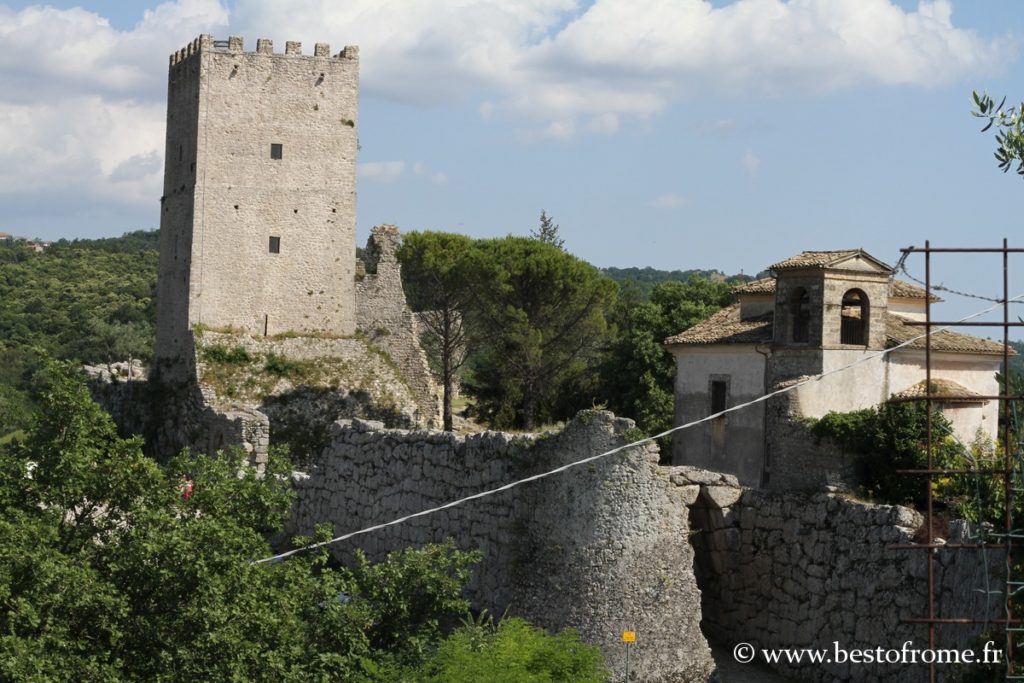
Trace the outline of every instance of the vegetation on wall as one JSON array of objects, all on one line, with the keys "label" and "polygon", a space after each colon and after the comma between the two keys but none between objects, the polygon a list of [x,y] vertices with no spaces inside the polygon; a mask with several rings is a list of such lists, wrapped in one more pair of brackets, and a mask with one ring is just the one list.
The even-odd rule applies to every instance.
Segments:
[{"label": "vegetation on wall", "polygon": [[[831,412],[812,423],[811,430],[817,437],[827,437],[845,450],[858,454],[859,479],[864,493],[885,503],[911,504],[923,509],[926,502],[926,480],[923,476],[900,473],[899,470],[927,469],[928,409],[924,401],[888,402],[878,407],[843,413]],[[936,476],[933,480],[934,499],[958,516],[975,521],[993,520],[998,517],[999,497],[995,479],[965,474]],[[971,469],[1000,467],[1000,456],[988,444],[987,439],[980,439],[972,444],[960,444],[954,436],[951,425],[938,409],[932,411],[932,466],[937,469]]]},{"label": "vegetation on wall", "polygon": [[465,626],[449,633],[445,626],[469,608],[461,594],[478,555],[458,551],[450,543],[395,553],[375,566],[359,558],[352,568],[333,567],[324,551],[308,552],[279,563],[252,564],[273,554],[266,538],[280,531],[292,496],[280,459],[272,455],[265,477],[240,467],[242,454],[225,453],[215,458],[185,453],[162,466],[142,455],[140,440],[119,438],[110,418],[94,403],[73,363],[43,362],[34,398],[40,407],[20,443],[0,445],[0,665],[0,680],[119,680],[386,681],[468,680],[461,672],[489,672],[485,680],[500,680],[501,669],[516,664],[501,655],[515,652],[536,681],[606,680],[595,649],[581,645],[572,633],[552,637],[514,621],[491,636]]}]

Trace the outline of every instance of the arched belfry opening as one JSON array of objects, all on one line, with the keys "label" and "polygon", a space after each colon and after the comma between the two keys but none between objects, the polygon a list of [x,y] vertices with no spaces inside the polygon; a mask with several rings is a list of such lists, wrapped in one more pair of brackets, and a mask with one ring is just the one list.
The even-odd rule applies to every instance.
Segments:
[{"label": "arched belfry opening", "polygon": [[870,303],[867,296],[862,290],[854,288],[849,290],[843,295],[841,307],[840,343],[854,345],[868,345]]},{"label": "arched belfry opening", "polygon": [[810,312],[810,295],[804,287],[798,287],[792,293],[790,298],[791,342],[804,344],[809,342],[811,317]]}]

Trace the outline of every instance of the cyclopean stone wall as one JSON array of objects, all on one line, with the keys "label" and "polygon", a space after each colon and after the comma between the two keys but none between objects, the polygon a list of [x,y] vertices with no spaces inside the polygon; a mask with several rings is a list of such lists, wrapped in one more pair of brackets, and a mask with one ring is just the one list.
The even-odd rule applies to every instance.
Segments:
[{"label": "cyclopean stone wall", "polygon": [[[510,490],[361,536],[331,548],[342,561],[358,546],[374,560],[393,550],[453,538],[461,548],[482,550],[483,558],[469,587],[474,606],[519,615],[551,630],[575,627],[585,642],[600,645],[618,680],[624,675],[623,630],[635,630],[638,638],[631,652],[630,681],[707,681],[714,667],[700,627],[700,598],[693,576],[693,551],[688,542],[687,510],[677,490],[659,468],[657,448],[649,447],[616,454]],[[633,423],[602,411],[581,412],[559,435],[526,436],[489,432],[473,435],[382,429],[381,425],[357,420],[336,425],[332,444],[308,473],[296,475],[297,498],[289,531],[309,535],[317,523],[330,522],[338,535],[413,513],[625,444]]]},{"label": "cyclopean stone wall", "polygon": [[[695,571],[703,596],[704,632],[730,650],[739,643],[749,643],[758,648],[832,648],[834,642],[847,649],[900,649],[907,640],[920,650],[928,647],[928,627],[900,620],[927,616],[927,551],[894,549],[892,545],[911,543],[923,520],[919,512],[899,506],[874,505],[827,493],[808,495],[771,493],[739,488],[719,474],[672,467],[669,479],[681,486],[691,506],[691,524],[696,555]],[[997,550],[951,549],[934,551],[937,617],[999,618],[1002,611],[1003,587],[998,573],[1004,558]],[[826,663],[799,667],[779,666],[780,671],[797,680],[914,683],[928,680],[928,665]],[[938,628],[936,647],[961,649],[977,645],[970,640],[981,628],[947,624]],[[964,522],[952,522],[948,543],[972,542]]]}]

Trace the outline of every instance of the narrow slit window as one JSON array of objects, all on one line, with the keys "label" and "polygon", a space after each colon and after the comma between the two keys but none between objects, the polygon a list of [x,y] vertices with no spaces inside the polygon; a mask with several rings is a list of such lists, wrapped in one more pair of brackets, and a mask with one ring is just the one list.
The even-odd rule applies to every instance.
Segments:
[{"label": "narrow slit window", "polygon": [[271,159],[279,160],[283,158],[283,145],[280,143],[271,143],[270,153]]},{"label": "narrow slit window", "polygon": [[727,382],[720,380],[714,380],[710,382],[711,398],[710,414],[716,414],[726,410],[727,392]]},{"label": "narrow slit window", "polygon": [[280,236],[270,236],[269,241],[269,252],[273,254],[280,254]]},{"label": "narrow slit window", "polygon": [[792,326],[791,330],[793,343],[808,343],[809,339],[810,319],[810,300],[807,291],[803,288],[798,288],[794,291],[791,301],[791,306]]}]

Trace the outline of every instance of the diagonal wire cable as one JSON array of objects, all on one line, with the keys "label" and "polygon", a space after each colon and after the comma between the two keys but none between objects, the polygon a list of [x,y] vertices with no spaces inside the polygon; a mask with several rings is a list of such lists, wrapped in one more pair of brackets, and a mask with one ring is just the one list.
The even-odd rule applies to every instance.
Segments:
[{"label": "diagonal wire cable", "polygon": [[[802,380],[765,394],[752,400],[707,416],[592,456],[577,460],[547,471],[516,480],[496,488],[486,490],[385,522],[363,528],[332,538],[254,561],[250,564],[278,562],[294,555],[327,546],[418,518],[427,516],[475,500],[491,496],[574,468],[642,445],[683,430],[765,401],[803,386],[884,356],[928,336],[949,329],[947,326],[911,338],[892,347],[866,355],[848,364]],[[985,315],[1003,304],[1001,300],[987,308],[968,315],[955,322],[960,323]],[[1024,299],[1024,293],[1011,297],[1010,302]]]}]

